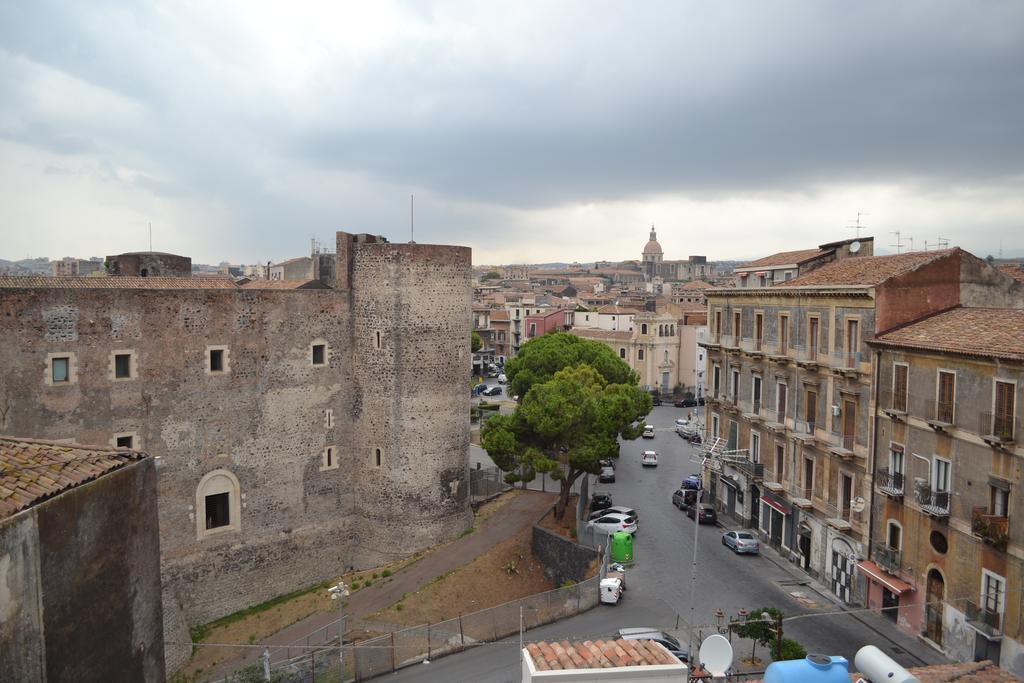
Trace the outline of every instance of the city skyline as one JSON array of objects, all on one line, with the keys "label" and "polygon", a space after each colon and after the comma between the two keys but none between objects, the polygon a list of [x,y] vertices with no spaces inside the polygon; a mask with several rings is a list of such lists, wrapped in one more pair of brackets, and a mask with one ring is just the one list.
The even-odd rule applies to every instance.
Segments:
[{"label": "city skyline", "polygon": [[155,250],[190,255],[198,263],[274,261],[301,254],[312,237],[326,242],[335,229],[382,234],[396,242],[410,239],[410,194],[416,197],[416,242],[470,245],[476,264],[637,259],[648,227],[655,225],[667,259],[703,253],[713,260],[738,260],[853,237],[857,214],[883,254],[899,231],[919,249],[941,237],[980,256],[1023,253],[1024,184],[1021,67],[1024,62],[1024,7],[1010,3],[971,3],[829,6],[801,2],[743,8],[670,3],[645,5],[643,13],[611,4],[571,3],[555,7],[385,3],[355,7],[306,4],[279,9],[230,4],[208,7],[137,7],[115,2],[90,7],[10,6],[0,9],[0,228],[7,258],[100,255],[149,249],[149,223]]}]

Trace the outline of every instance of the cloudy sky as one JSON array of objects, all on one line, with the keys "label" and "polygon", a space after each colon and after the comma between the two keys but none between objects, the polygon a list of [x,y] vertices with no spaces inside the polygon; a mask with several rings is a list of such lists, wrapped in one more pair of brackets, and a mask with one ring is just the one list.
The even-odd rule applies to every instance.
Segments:
[{"label": "cloudy sky", "polygon": [[148,223],[152,223],[154,249],[191,255],[199,263],[273,261],[305,253],[312,237],[330,242],[335,229],[384,234],[394,241],[409,240],[409,195],[416,194],[416,241],[470,245],[477,263],[637,258],[653,223],[668,259],[703,253],[714,259],[742,258],[849,237],[858,211],[880,248],[911,236],[917,249],[942,237],[979,254],[1024,255],[1024,2],[1004,2],[601,2],[302,2],[49,2],[0,3],[0,257],[98,255],[148,248]]}]

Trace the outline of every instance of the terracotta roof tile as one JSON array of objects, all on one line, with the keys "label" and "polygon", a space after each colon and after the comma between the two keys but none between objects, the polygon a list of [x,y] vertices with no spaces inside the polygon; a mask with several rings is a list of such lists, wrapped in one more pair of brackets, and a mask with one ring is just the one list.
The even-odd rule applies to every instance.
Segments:
[{"label": "terracotta roof tile", "polygon": [[4,437],[0,437],[0,519],[5,518],[66,490],[82,484],[131,462],[145,458],[145,454],[137,451]]},{"label": "terracotta roof tile", "polygon": [[17,289],[239,289],[229,277],[145,277],[123,276],[95,277],[5,276],[0,276],[0,288]]},{"label": "terracotta roof tile", "polygon": [[830,252],[815,248],[813,249],[800,250],[776,253],[751,262],[739,265],[735,269],[744,269],[762,267],[782,266],[794,264],[798,264],[829,253]]},{"label": "terracotta roof tile", "polygon": [[933,261],[950,256],[960,249],[916,252],[894,255],[846,258],[835,261],[785,282],[774,285],[777,290],[791,287],[848,285],[871,286],[877,285],[891,278],[911,271]]},{"label": "terracotta roof tile", "polygon": [[631,666],[672,665],[681,666],[681,663],[659,644],[649,640],[625,640],[619,639],[576,642],[565,641],[549,643],[545,642],[531,643],[524,647],[538,670],[592,669]]},{"label": "terracotta roof tile", "polygon": [[1014,360],[1024,360],[1024,310],[993,308],[956,308],[929,317],[879,336],[871,342],[881,346],[896,346]]},{"label": "terracotta roof tile", "polygon": [[626,315],[638,313],[639,311],[635,309],[616,305],[605,305],[598,308],[598,314],[619,314]]},{"label": "terracotta roof tile", "polygon": [[996,267],[1001,272],[1020,282],[1024,283],[1024,264],[1018,263],[1010,263],[1006,264],[1001,264]]}]

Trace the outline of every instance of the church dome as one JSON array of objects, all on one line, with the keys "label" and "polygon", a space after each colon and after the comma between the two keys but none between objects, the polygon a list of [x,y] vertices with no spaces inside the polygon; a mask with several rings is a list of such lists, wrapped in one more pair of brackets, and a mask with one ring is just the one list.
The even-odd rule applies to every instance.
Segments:
[{"label": "church dome", "polygon": [[661,245],[658,243],[655,230],[651,228],[649,240],[644,247],[643,252],[644,255],[650,255],[654,254],[661,255],[663,252]]}]

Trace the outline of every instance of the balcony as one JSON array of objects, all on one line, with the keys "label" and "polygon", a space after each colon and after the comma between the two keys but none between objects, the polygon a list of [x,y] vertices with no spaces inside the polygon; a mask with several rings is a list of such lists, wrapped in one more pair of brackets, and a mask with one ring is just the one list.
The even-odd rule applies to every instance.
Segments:
[{"label": "balcony", "polygon": [[832,354],[831,362],[833,372],[849,376],[856,376],[860,371],[860,365],[867,357],[866,352],[856,351],[852,352],[842,351],[837,351]]},{"label": "balcony", "polygon": [[947,401],[937,401],[933,399],[929,399],[924,402],[925,408],[925,419],[932,428],[938,431],[941,431],[955,426],[955,418],[954,403]]},{"label": "balcony", "polygon": [[746,354],[756,358],[764,357],[765,352],[764,343],[763,339],[753,338],[743,338],[740,342],[741,351]]},{"label": "balcony", "polygon": [[950,513],[950,503],[951,493],[948,491],[937,491],[931,488],[929,484],[922,480],[915,483],[915,499],[920,506],[923,512],[931,516],[939,518],[948,518]]},{"label": "balcony", "polygon": [[803,509],[808,509],[812,507],[813,493],[813,487],[802,487],[793,485],[790,489],[788,493],[791,502],[796,506]]},{"label": "balcony", "polygon": [[749,460],[735,460],[728,464],[750,478],[759,480],[763,479],[765,472],[764,463],[754,463]]},{"label": "balcony", "polygon": [[1016,417],[1003,414],[994,414],[990,412],[982,412],[979,417],[979,428],[978,432],[985,441],[994,447],[1006,447],[1014,443],[1019,429],[1019,421]]},{"label": "balcony", "polygon": [[806,369],[813,370],[817,369],[819,364],[818,357],[818,347],[813,347],[809,348],[801,346],[792,346],[791,351],[796,360],[797,364],[801,367]]},{"label": "balcony", "polygon": [[987,514],[987,507],[975,507],[972,511],[972,532],[986,543],[1000,550],[1005,551],[1008,543],[1008,517]]},{"label": "balcony", "polygon": [[892,419],[897,421],[905,419],[907,415],[907,408],[909,398],[907,392],[899,393],[890,391],[881,393],[880,402],[882,406],[881,411]]},{"label": "balcony", "polygon": [[841,424],[837,425],[834,419],[833,424],[833,430],[829,432],[827,444],[828,450],[835,455],[843,459],[852,459],[855,455],[854,449],[856,437],[852,434],[844,434],[840,432],[834,431],[835,427],[841,428]]},{"label": "balcony", "polygon": [[794,419],[794,436],[804,442],[813,440],[817,423],[810,421],[799,419]]},{"label": "balcony", "polygon": [[763,471],[763,480],[765,488],[776,493],[782,493],[785,489],[781,481],[781,476],[778,475],[774,469],[767,469]]},{"label": "balcony", "polygon": [[898,574],[901,562],[901,555],[899,551],[883,544],[875,544],[873,548],[873,557],[875,564],[885,571],[891,574]]},{"label": "balcony", "polygon": [[720,336],[720,344],[722,349],[726,351],[739,352],[739,342],[738,338],[732,335],[723,335]]},{"label": "balcony", "polygon": [[991,639],[1001,638],[1002,634],[1002,614],[982,606],[972,601],[965,601],[965,614],[968,625],[981,633],[985,636]]},{"label": "balcony", "polygon": [[881,492],[889,497],[898,498],[902,498],[904,491],[904,475],[899,472],[890,472],[888,467],[879,469],[875,477],[875,482]]}]

